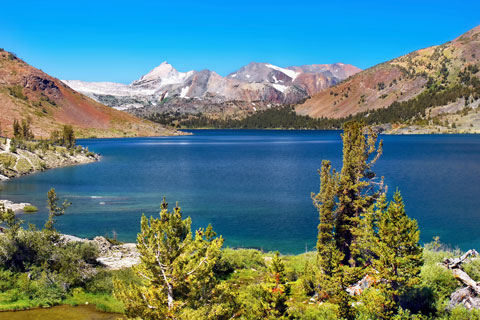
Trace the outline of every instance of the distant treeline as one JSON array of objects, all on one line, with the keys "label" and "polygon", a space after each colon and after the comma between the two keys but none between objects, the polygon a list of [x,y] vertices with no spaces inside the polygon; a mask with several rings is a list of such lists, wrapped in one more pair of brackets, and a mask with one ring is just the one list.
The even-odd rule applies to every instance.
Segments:
[{"label": "distant treeline", "polygon": [[453,102],[460,98],[476,100],[480,98],[480,79],[471,75],[478,71],[469,66],[458,74],[459,82],[446,88],[443,84],[438,84],[430,78],[426,85],[427,89],[414,98],[401,102],[394,102],[386,108],[365,111],[351,116],[336,119],[330,118],[315,118],[297,114],[292,106],[287,106],[262,110],[257,112],[242,119],[214,119],[203,114],[188,115],[177,113],[156,113],[147,117],[151,120],[166,125],[172,125],[183,128],[252,129],[269,129],[273,128],[284,129],[340,129],[345,121],[360,120],[369,125],[376,125],[388,123],[403,123],[427,118],[426,112],[428,108],[440,106]]}]

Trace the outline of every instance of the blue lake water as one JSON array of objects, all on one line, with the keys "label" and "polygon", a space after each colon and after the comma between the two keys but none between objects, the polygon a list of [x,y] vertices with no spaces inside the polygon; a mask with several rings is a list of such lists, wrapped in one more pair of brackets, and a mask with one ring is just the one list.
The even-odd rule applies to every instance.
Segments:
[{"label": "blue lake water", "polygon": [[[191,136],[142,138],[79,140],[79,143],[103,155],[100,162],[51,170],[1,183],[0,198],[32,203],[41,209],[39,213],[21,216],[25,221],[42,226],[47,216],[46,193],[51,187],[55,187],[59,196],[73,202],[66,215],[58,219],[57,228],[62,232],[83,237],[118,234],[119,240],[134,241],[139,230],[140,214],[157,214],[162,197],[166,196],[172,207],[178,200],[185,216],[192,216],[194,228],[212,224],[216,232],[224,236],[228,247],[253,247],[285,253],[299,253],[314,247],[316,240],[318,214],[312,204],[310,193],[319,191],[319,178],[317,171],[323,159],[330,159],[336,168],[341,169],[341,141],[339,131],[271,131],[249,130],[198,130]],[[384,141],[384,153],[375,167],[377,174],[385,176],[390,196],[397,186],[402,192],[408,214],[418,220],[423,242],[428,242],[437,234],[441,241],[463,249],[480,248],[480,135],[413,135],[409,136],[380,136]]]}]

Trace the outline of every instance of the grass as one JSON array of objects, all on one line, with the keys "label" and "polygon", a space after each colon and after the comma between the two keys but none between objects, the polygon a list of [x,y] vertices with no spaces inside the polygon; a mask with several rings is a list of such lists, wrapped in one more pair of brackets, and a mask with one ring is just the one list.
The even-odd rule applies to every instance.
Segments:
[{"label": "grass", "polygon": [[124,313],[124,307],[122,303],[114,298],[111,294],[105,293],[92,293],[84,292],[81,288],[77,288],[73,290],[72,295],[64,300],[63,303],[73,306],[81,305],[86,304],[90,304],[95,305],[97,309],[105,312],[120,313]]},{"label": "grass", "polygon": [[2,164],[4,168],[11,169],[15,166],[16,160],[17,159],[13,156],[8,154],[0,154],[0,163]]},{"label": "grass", "polygon": [[33,166],[25,159],[24,160],[23,158],[18,160],[16,168],[19,173],[25,173],[29,172],[33,170]]},{"label": "grass", "polygon": [[9,292],[0,293],[0,311],[6,311],[25,310],[40,307],[50,307],[56,305],[67,304],[73,306],[83,305],[88,304],[95,305],[97,309],[106,312],[119,313],[123,313],[124,307],[122,303],[114,298],[111,294],[101,293],[103,294],[84,293],[82,289],[78,288],[74,290],[72,295],[63,300],[52,303],[46,303],[42,300],[30,299],[25,297],[18,300],[13,300],[8,296],[13,293]]},{"label": "grass", "polygon": [[8,88],[10,95],[11,95],[19,99],[26,100],[27,100],[27,98],[24,94],[23,91],[23,87],[19,85],[16,85]]},{"label": "grass", "polygon": [[24,213],[31,213],[38,212],[38,208],[36,206],[30,205],[28,205],[24,207],[23,210]]}]

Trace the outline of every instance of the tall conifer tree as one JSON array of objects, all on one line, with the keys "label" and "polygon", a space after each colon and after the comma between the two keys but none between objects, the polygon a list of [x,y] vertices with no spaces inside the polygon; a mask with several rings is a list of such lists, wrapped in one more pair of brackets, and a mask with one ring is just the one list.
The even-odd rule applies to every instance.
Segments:
[{"label": "tall conifer tree", "polygon": [[422,263],[422,250],[418,243],[419,233],[417,223],[405,214],[404,204],[399,192],[395,193],[393,200],[387,206],[386,191],[383,185],[383,178],[377,182],[372,167],[382,153],[382,141],[376,147],[377,135],[370,130],[368,135],[364,135],[365,129],[363,123],[351,122],[344,125],[343,142],[343,166],[341,172],[337,173],[332,169],[329,161],[323,161],[320,173],[321,186],[319,194],[312,194],[314,204],[319,212],[319,219],[317,249],[317,287],[320,298],[327,299],[339,305],[341,316],[348,319],[355,318],[355,309],[352,305],[353,298],[346,293],[346,289],[366,274],[375,279],[373,286],[383,295],[385,303],[383,316],[387,318],[395,312],[400,295],[417,283]]},{"label": "tall conifer tree", "polygon": [[351,306],[351,298],[345,291],[347,287],[360,278],[362,271],[358,264],[364,260],[357,253],[359,240],[357,233],[361,220],[361,216],[375,201],[382,194],[383,185],[374,181],[375,177],[372,167],[382,153],[382,142],[376,147],[377,135],[370,130],[369,135],[364,134],[365,127],[363,123],[351,122],[345,124],[342,136],[343,146],[343,167],[339,174],[332,170],[330,161],[323,161],[320,173],[321,185],[320,192],[312,195],[314,204],[319,212],[319,219],[317,247],[318,284],[320,297],[324,297],[340,305],[340,310],[342,317],[353,319],[354,315]]},{"label": "tall conifer tree", "polygon": [[371,206],[383,191],[381,181],[377,189],[374,179],[376,176],[372,169],[372,167],[381,155],[383,143],[382,140],[376,148],[377,134],[369,129],[369,134],[365,137],[365,124],[358,122],[349,122],[344,125],[344,133],[342,134],[343,148],[343,164],[339,179],[337,190],[338,201],[335,210],[335,228],[336,232],[335,237],[338,247],[344,256],[342,262],[344,265],[357,266],[357,259],[352,254],[352,246],[355,246],[355,241],[354,230],[358,227],[361,214]]}]

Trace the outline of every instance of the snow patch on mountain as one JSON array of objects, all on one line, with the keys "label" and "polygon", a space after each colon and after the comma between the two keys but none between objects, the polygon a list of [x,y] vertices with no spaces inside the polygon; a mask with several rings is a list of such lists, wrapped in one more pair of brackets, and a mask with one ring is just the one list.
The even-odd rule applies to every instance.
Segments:
[{"label": "snow patch on mountain", "polygon": [[265,65],[265,66],[270,68],[281,72],[285,74],[292,79],[292,81],[297,77],[299,73],[295,72],[295,71],[282,68],[274,65],[268,64]]},{"label": "snow patch on mountain", "polygon": [[284,85],[278,84],[272,84],[273,87],[277,90],[283,93],[290,87]]},{"label": "snow patch on mountain", "polygon": [[180,97],[182,98],[185,98],[186,95],[190,87],[191,86],[188,86],[181,89]]},{"label": "snow patch on mountain", "polygon": [[108,82],[88,82],[77,80],[60,80],[64,83],[73,89],[81,93],[88,95],[94,94],[101,95],[127,96],[146,95],[150,95],[155,93],[155,89],[140,88],[118,83]]}]

